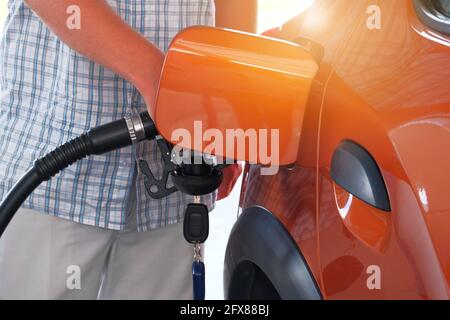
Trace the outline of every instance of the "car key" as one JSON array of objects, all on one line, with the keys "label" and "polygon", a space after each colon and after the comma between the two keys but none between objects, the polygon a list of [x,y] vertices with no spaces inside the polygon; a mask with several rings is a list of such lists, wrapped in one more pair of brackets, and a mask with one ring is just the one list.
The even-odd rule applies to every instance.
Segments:
[{"label": "car key", "polygon": [[203,204],[199,203],[193,203],[188,205],[185,213],[184,222],[184,226],[183,231],[186,241],[193,244],[198,243],[204,243],[208,237],[209,233],[209,214],[207,206]]},{"label": "car key", "polygon": [[194,245],[194,260],[192,264],[193,290],[193,296],[194,300],[205,300],[205,267],[201,253],[202,249],[201,244],[205,242],[209,234],[209,216],[208,207],[205,205],[200,203],[200,197],[196,196],[194,199],[194,203],[188,204],[185,214],[183,233],[186,241]]}]

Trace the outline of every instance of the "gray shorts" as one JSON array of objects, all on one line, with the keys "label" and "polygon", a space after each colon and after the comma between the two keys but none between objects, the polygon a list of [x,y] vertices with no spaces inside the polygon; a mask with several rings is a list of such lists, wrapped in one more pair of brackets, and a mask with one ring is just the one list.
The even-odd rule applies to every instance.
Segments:
[{"label": "gray shorts", "polygon": [[16,215],[0,241],[0,299],[192,299],[192,284],[191,267],[193,249],[183,240],[182,223],[150,232],[137,232],[135,226],[136,216],[130,214],[125,231],[115,231],[84,225],[39,213],[26,209],[21,209]]}]

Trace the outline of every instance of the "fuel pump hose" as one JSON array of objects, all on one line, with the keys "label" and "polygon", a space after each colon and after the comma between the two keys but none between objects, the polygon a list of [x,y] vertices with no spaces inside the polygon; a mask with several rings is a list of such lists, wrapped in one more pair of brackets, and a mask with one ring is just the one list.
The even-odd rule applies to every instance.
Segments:
[{"label": "fuel pump hose", "polygon": [[96,127],[76,138],[60,146],[38,159],[34,161],[33,165],[12,188],[0,204],[0,238],[16,212],[27,198],[42,182],[50,180],[54,176],[72,164],[90,155],[98,155],[122,148],[144,140],[153,140],[158,134],[154,123],[147,112],[143,112],[129,117]]}]

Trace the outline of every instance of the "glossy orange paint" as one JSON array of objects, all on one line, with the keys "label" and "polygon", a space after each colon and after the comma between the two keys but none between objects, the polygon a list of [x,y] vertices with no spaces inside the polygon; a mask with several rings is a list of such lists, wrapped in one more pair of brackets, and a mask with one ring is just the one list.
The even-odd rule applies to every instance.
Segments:
[{"label": "glossy orange paint", "polygon": [[[266,207],[287,227],[307,261],[324,297],[328,299],[448,299],[450,294],[450,43],[449,37],[431,30],[418,19],[411,0],[347,0],[325,1],[316,0],[315,5],[305,13],[285,25],[280,35],[287,39],[293,39],[299,36],[314,40],[323,46],[325,54],[318,73],[313,83],[305,115],[297,165],[289,168],[281,168],[277,176],[267,177],[259,175],[257,166],[250,167],[241,204],[243,208],[257,205]],[[390,198],[392,211],[388,213],[375,209],[355,198],[334,183],[330,176],[330,165],[333,152],[342,140],[353,140],[369,151],[380,167]],[[367,28],[368,8],[376,4],[382,13],[380,30]],[[375,289],[367,285],[374,265],[381,271],[381,288]]]},{"label": "glossy orange paint", "polygon": [[[278,129],[282,130],[281,164],[290,164],[281,167],[276,175],[266,176],[260,174],[261,166],[251,164],[246,171],[245,186],[240,200],[242,208],[261,206],[269,210],[284,225],[298,245],[325,299],[449,299],[450,292],[450,37],[430,29],[420,21],[411,0],[316,0],[313,7],[281,28],[278,36],[290,41],[300,37],[311,40],[323,47],[324,57],[315,70],[312,58],[304,49],[282,42],[273,42],[261,37],[202,28],[190,29],[175,39],[167,58],[157,106],[150,111],[163,135],[170,140],[173,131],[181,127],[193,132],[192,122],[202,119],[205,129]],[[345,191],[332,180],[330,173],[332,155],[342,140],[351,140],[366,149],[378,164],[390,198],[391,213],[374,208]],[[373,28],[367,23],[378,11],[381,15],[380,26]],[[379,270],[380,287],[373,287],[373,270]],[[234,157],[228,149],[216,154]]]},{"label": "glossy orange paint", "polygon": [[[156,106],[149,110],[158,127],[159,132],[168,140],[183,147],[220,156],[259,163],[270,164],[260,156],[259,148],[279,148],[279,159],[272,159],[272,165],[294,163],[296,158],[302,128],[303,116],[312,80],[317,72],[318,66],[311,54],[300,46],[283,41],[266,38],[235,31],[204,27],[195,27],[187,29],[176,36],[169,48],[163,70]],[[231,139],[227,139],[225,144],[210,145],[215,140],[210,137],[202,139],[203,134],[210,129],[218,130],[225,138],[227,130],[257,130],[257,143],[250,143],[244,139],[236,139],[234,146],[229,143]],[[184,130],[197,136],[188,139],[179,136]],[[279,131],[279,142],[271,136],[273,130]],[[195,128],[195,123],[202,125]]]}]

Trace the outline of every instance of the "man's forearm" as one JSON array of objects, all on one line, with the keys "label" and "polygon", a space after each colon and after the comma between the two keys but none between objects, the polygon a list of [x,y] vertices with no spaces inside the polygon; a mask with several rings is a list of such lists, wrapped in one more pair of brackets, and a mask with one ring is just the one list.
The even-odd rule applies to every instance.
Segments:
[{"label": "man's forearm", "polygon": [[[81,54],[113,70],[134,84],[141,93],[148,90],[148,86],[153,85],[150,75],[155,73],[159,75],[163,58],[163,53],[123,21],[112,9],[105,0],[24,0],[28,5],[63,42]],[[70,29],[67,25],[68,14],[67,8],[74,5],[79,6],[81,15],[80,29]]]}]

